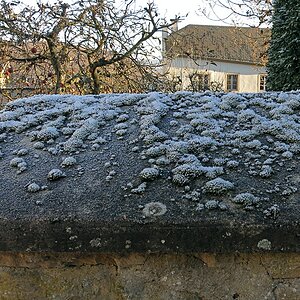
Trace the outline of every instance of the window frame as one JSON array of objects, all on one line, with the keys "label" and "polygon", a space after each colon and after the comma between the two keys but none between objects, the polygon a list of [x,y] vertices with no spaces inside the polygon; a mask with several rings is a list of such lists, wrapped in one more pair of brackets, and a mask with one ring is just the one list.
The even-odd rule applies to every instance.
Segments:
[{"label": "window frame", "polygon": [[[239,90],[239,74],[233,73],[227,73],[226,76],[226,91],[228,92],[232,92],[230,91],[234,92]],[[228,88],[229,86],[228,84],[229,78],[232,76],[236,77],[236,88],[233,87],[234,83],[231,79],[230,82],[230,88]]]},{"label": "window frame", "polygon": [[[262,74],[264,73],[260,74],[259,73],[258,88],[259,92],[266,92],[267,76],[267,74]],[[261,89],[262,85],[262,78],[264,78],[263,85],[263,89]]]}]

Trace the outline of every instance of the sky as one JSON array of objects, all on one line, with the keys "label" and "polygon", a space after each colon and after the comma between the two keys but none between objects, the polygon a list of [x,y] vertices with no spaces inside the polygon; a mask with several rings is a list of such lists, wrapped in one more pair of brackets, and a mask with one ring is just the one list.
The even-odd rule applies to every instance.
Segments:
[{"label": "sky", "polygon": [[[154,2],[157,6],[160,14],[168,19],[174,18],[177,15],[184,15],[188,14],[184,21],[180,22],[179,26],[182,27],[189,24],[201,24],[201,20],[203,23],[203,17],[199,16],[199,11],[197,15],[197,11],[200,7],[201,0],[184,0],[186,1],[180,0],[154,0]],[[145,5],[149,1],[145,0],[136,0],[137,4]]]},{"label": "sky", "polygon": [[[161,16],[166,17],[166,19],[170,19],[175,17],[177,15],[184,16],[188,13],[187,17],[179,23],[179,29],[189,24],[209,25],[230,26],[238,25],[241,26],[253,26],[257,25],[258,19],[251,19],[237,15],[238,14],[232,14],[232,11],[223,7],[217,5],[213,5],[214,9],[212,10],[210,5],[215,1],[209,0],[152,0],[156,5]],[[149,2],[149,0],[135,0],[137,5],[141,5],[143,6]],[[206,15],[210,15],[209,19],[203,13],[203,11],[206,11]],[[244,3],[240,0],[234,2],[237,3]],[[225,5],[226,0],[222,1]]]},{"label": "sky", "polygon": [[[189,24],[214,25],[227,25],[223,22],[219,22],[213,21],[205,17],[201,12],[204,8],[208,8],[208,0],[136,0],[136,7],[140,6],[144,7],[148,2],[154,2],[158,8],[160,15],[168,20],[173,18],[178,15],[183,16],[187,15],[179,24],[179,29]],[[23,0],[23,2],[31,5],[38,0]],[[54,2],[57,0],[39,0],[42,2]],[[218,15],[222,15],[222,11],[218,10]],[[72,0],[62,0],[68,2],[72,2]],[[117,2],[122,0],[114,0]]]},{"label": "sky", "polygon": [[[184,27],[189,24],[210,25],[233,25],[228,18],[226,24],[224,21],[220,21],[212,20],[214,18],[216,19],[210,7],[209,8],[209,3],[214,1],[208,0],[135,0],[136,9],[140,6],[144,7],[149,2],[154,2],[158,8],[158,11],[161,17],[165,17],[168,21],[176,16],[182,16],[183,20],[178,24],[180,28]],[[228,15],[230,11],[222,8],[215,7],[214,11],[216,12],[217,17],[221,17],[223,18]],[[54,3],[58,0],[23,0],[23,2],[31,5],[37,1]],[[247,23],[249,26],[249,19],[245,19],[248,21],[242,20],[237,20],[241,25]],[[204,10],[211,15],[211,18],[206,18],[202,12]],[[62,0],[62,2],[71,2],[74,0]],[[117,3],[125,0],[115,0]]]},{"label": "sky", "polygon": [[[228,18],[227,22],[213,20],[213,15],[212,11],[209,6],[209,0],[153,0],[156,5],[157,5],[160,15],[169,19],[173,18],[177,15],[184,16],[188,14],[179,24],[179,29],[189,24],[212,25],[229,25],[230,21]],[[215,9],[217,16],[223,18],[230,13],[224,9],[217,8]],[[143,5],[147,4],[150,0],[136,0],[137,5]],[[201,13],[204,9],[211,14],[211,18],[205,17],[203,13]]]},{"label": "sky", "polygon": [[[207,6],[208,8],[207,1],[203,0],[154,0],[154,3],[157,5],[160,15],[169,19],[173,18],[178,15],[183,16],[188,15],[184,20],[179,23],[179,29],[189,24],[199,24],[206,25],[204,24],[219,25],[221,22],[214,22],[205,17],[201,14],[201,10]],[[137,5],[145,5],[150,0],[136,0]]]}]

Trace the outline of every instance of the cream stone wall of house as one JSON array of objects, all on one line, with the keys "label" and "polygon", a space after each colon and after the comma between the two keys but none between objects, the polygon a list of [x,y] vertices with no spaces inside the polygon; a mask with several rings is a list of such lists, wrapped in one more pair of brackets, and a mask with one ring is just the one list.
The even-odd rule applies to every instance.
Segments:
[{"label": "cream stone wall of house", "polygon": [[0,88],[4,88],[5,86],[5,79],[3,76],[2,78],[0,74]]},{"label": "cream stone wall of house", "polygon": [[238,81],[237,88],[236,92],[262,92],[260,85],[260,77],[266,75],[266,68],[262,66],[255,65],[221,61],[214,61],[208,62],[204,60],[193,60],[189,58],[179,57],[174,59],[167,63],[165,71],[172,77],[179,76],[182,81],[182,90],[187,89],[190,83],[188,75],[195,72],[202,72],[205,74],[209,74],[209,81],[222,83],[223,89],[224,91],[228,91],[227,86],[227,74],[234,74],[238,75]]}]

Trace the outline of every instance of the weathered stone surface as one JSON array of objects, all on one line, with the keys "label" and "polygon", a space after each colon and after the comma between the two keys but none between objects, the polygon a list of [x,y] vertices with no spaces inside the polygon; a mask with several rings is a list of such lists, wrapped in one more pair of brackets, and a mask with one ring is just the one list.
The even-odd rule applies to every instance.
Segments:
[{"label": "weathered stone surface", "polygon": [[59,299],[102,299],[113,300],[122,299],[118,291],[118,287],[114,286],[115,282],[113,273],[108,266],[86,267],[83,266],[79,269],[68,268],[56,270],[57,269],[30,269],[16,268],[18,269],[4,268],[0,268],[0,299],[14,299]]},{"label": "weathered stone surface", "polygon": [[[119,300],[123,299],[140,300],[159,300],[172,299],[177,300],[232,299],[255,300],[259,299],[276,300],[281,299],[296,300],[300,298],[300,271],[299,257],[295,254],[284,253],[275,255],[271,253],[253,254],[217,254],[205,253],[183,254],[140,254],[134,253],[125,256],[113,254],[108,255],[100,254],[52,253],[48,254],[36,253],[0,253],[0,299],[28,300],[33,299],[88,299]],[[272,275],[272,270],[284,269],[284,262],[288,262],[287,273],[290,266],[299,271],[294,272],[294,277],[284,278],[285,274],[277,274],[276,279]]]},{"label": "weathered stone surface", "polygon": [[300,92],[285,93],[243,94],[180,93],[168,95],[159,93],[141,95],[57,96],[39,96],[10,103],[0,114],[0,251],[136,252],[159,252],[180,251],[184,252],[281,251],[300,251],[299,201],[300,197],[300,160]]},{"label": "weathered stone surface", "polygon": [[298,276],[298,279],[290,280],[284,280],[284,282],[279,282],[276,286],[274,290],[275,299],[288,300],[298,300],[300,297],[300,280]]},{"label": "weathered stone surface", "polygon": [[267,255],[261,256],[261,262],[265,267],[272,278],[277,279],[283,278],[286,279],[300,278],[300,255],[295,253],[290,253],[289,255],[283,256],[279,253],[272,253],[272,255]]}]

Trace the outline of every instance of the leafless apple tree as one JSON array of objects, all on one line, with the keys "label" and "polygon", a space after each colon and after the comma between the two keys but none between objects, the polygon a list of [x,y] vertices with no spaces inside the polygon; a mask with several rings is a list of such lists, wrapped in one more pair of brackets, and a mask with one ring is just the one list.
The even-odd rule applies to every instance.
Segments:
[{"label": "leafless apple tree", "polygon": [[155,89],[164,84],[164,79],[159,72],[160,61],[157,57],[158,53],[152,44],[159,32],[172,26],[180,17],[169,22],[159,16],[156,6],[151,2],[145,7],[136,8],[135,0],[124,0],[118,5],[112,0],[76,0],[72,3],[59,1],[53,4],[41,2],[37,2],[33,7],[18,1],[1,0],[0,17],[0,37],[1,53],[0,62],[2,70],[9,68],[13,71],[10,77],[12,83],[25,86],[33,86],[40,91],[57,93],[70,92],[80,94],[110,92],[140,92]]},{"label": "leafless apple tree", "polygon": [[273,3],[273,0],[205,0],[206,4],[204,8],[200,8],[199,11],[207,17],[213,20],[218,21],[223,21],[226,23],[238,25],[249,25],[258,27],[264,24],[268,24],[271,19]]}]

